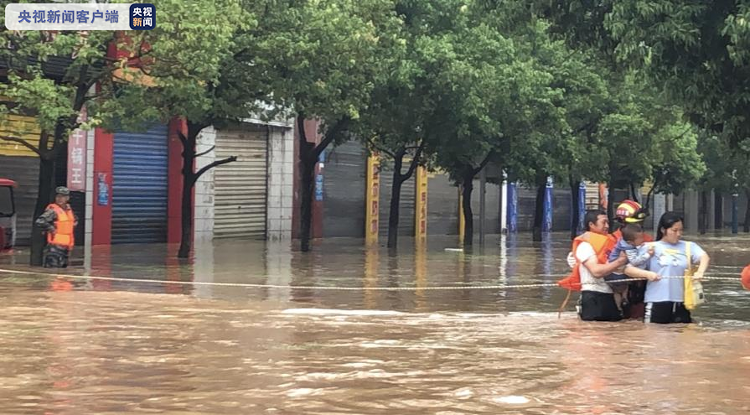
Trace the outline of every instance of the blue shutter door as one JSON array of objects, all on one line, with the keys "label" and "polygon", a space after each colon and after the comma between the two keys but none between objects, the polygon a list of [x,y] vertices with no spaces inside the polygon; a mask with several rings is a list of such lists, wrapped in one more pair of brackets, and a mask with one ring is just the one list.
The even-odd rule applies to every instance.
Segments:
[{"label": "blue shutter door", "polygon": [[112,244],[133,243],[165,243],[167,238],[168,162],[168,132],[166,126],[157,125],[142,133],[116,132],[114,138],[113,182],[112,199]]}]

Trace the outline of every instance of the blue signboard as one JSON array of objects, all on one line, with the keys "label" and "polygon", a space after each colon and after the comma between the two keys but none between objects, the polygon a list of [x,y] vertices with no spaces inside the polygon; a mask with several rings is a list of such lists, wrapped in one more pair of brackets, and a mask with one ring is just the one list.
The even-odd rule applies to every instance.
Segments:
[{"label": "blue signboard", "polygon": [[321,174],[317,174],[315,180],[315,201],[323,201],[323,175]]},{"label": "blue signboard", "polygon": [[507,222],[508,232],[517,232],[517,214],[518,204],[517,191],[517,187],[515,182],[510,182],[507,186]]},{"label": "blue signboard", "polygon": [[109,187],[106,180],[107,174],[105,173],[98,173],[97,200],[99,206],[109,206]]},{"label": "blue signboard", "polygon": [[543,232],[551,232],[552,230],[553,191],[553,185],[552,178],[548,177],[547,183],[545,191],[544,204],[544,212],[542,228]]}]

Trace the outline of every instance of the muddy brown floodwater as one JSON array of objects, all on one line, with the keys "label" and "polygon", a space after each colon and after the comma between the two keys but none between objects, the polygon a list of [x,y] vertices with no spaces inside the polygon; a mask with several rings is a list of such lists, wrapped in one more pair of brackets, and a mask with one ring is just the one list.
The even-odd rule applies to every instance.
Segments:
[{"label": "muddy brown floodwater", "polygon": [[[384,249],[364,249],[358,240],[329,240],[320,244],[306,256],[282,244],[227,242],[198,247],[192,263],[183,264],[167,258],[171,247],[119,247],[95,252],[66,273],[158,280],[154,282],[61,278],[38,275],[0,274],[0,414],[100,414],[143,413],[188,414],[668,414],[672,413],[731,414],[750,412],[750,292],[742,290],[738,280],[706,281],[709,302],[695,313],[700,324],[667,326],[645,325],[639,322],[589,323],[578,321],[571,308],[558,319],[557,310],[565,292],[551,287],[504,290],[427,290],[436,286],[554,283],[567,268],[564,259],[570,243],[557,233],[549,240],[534,245],[525,235],[490,239],[469,254],[444,250],[455,246],[454,239],[432,239],[428,249],[414,251],[410,240],[401,240],[402,252],[393,257]],[[710,275],[735,276],[750,260],[750,237],[719,236],[696,238],[713,258]],[[0,258],[0,268],[24,270],[24,253]],[[260,288],[219,285],[228,283],[274,285]],[[375,291],[375,287],[403,287],[404,291]],[[354,287],[362,290],[334,291],[325,287]],[[201,285],[162,282],[197,282]]]}]

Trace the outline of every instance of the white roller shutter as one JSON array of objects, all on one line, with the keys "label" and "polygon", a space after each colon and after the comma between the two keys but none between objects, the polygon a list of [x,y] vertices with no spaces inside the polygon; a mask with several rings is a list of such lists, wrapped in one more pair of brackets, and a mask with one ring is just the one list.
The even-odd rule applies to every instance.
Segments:
[{"label": "white roller shutter", "polygon": [[232,156],[237,156],[237,161],[215,168],[215,205],[214,238],[227,238],[265,239],[266,233],[268,137],[267,127],[253,124],[241,124],[217,131],[215,155],[217,160]]}]

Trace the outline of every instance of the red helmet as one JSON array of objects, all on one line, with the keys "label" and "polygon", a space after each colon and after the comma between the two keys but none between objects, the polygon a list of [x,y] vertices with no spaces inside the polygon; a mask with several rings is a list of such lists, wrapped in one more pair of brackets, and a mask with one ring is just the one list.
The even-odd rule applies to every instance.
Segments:
[{"label": "red helmet", "polygon": [[625,222],[630,223],[638,223],[643,222],[648,215],[647,210],[642,207],[639,203],[631,200],[625,200],[619,204],[615,213],[616,217]]},{"label": "red helmet", "polygon": [[748,290],[750,290],[750,265],[749,265],[742,271],[741,276],[741,282],[744,288]]}]

